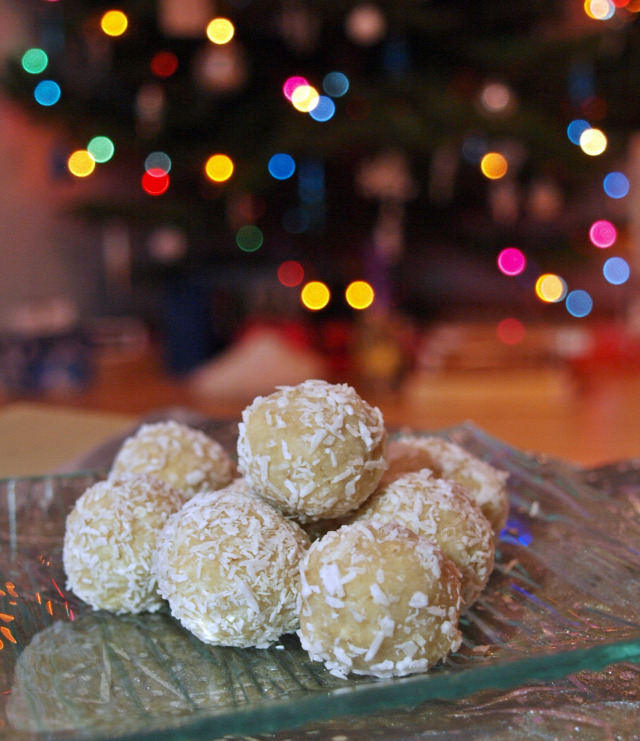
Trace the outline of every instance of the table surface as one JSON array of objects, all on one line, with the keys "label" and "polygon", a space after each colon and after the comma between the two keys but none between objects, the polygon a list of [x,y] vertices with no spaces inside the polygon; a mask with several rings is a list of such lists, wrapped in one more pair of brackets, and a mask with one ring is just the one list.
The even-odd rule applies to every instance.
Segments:
[{"label": "table surface", "polygon": [[[512,446],[587,466],[640,456],[640,375],[629,369],[577,379],[558,369],[521,369],[437,374],[421,372],[410,376],[400,391],[392,393],[359,389],[365,398],[380,407],[388,425],[430,429],[452,426],[468,420]],[[82,455],[104,441],[132,430],[140,419],[162,409],[186,408],[211,417],[237,419],[249,400],[241,396],[214,398],[196,394],[186,381],[173,378],[162,372],[156,359],[147,357],[101,367],[91,388],[71,396],[0,400],[0,476],[38,474],[63,469],[69,470]],[[516,706],[544,731],[564,733],[568,718],[590,738],[615,738],[614,726],[633,727],[637,704],[610,703],[611,692],[597,694],[593,687],[623,686],[629,672],[640,678],[640,667],[621,665],[601,672],[548,684],[549,691],[568,697],[558,717],[544,709],[544,686],[524,687],[507,693],[489,692],[441,711],[465,720],[466,737],[476,739],[526,737],[513,715],[498,729],[488,713],[493,707],[509,712]],[[279,741],[311,737],[321,741],[369,741],[373,728],[366,719],[346,722],[339,720],[259,737]],[[402,740],[406,716],[392,712],[377,720],[383,738]],[[435,731],[412,732],[413,739],[450,738],[445,732],[439,737]],[[640,692],[640,681],[634,683],[632,690]]]},{"label": "table surface", "polygon": [[[470,421],[500,440],[525,451],[556,457],[587,466],[640,456],[640,373],[629,368],[578,378],[559,368],[436,372],[416,371],[408,377],[399,391],[389,392],[357,387],[364,398],[380,407],[389,426],[434,430]],[[213,418],[237,419],[252,397],[238,393],[217,397],[196,392],[187,379],[168,376],[155,356],[146,356],[99,367],[92,386],[78,393],[36,398],[0,399],[0,476],[42,474],[70,462],[104,439],[130,429],[138,419],[164,408],[184,407]]]}]

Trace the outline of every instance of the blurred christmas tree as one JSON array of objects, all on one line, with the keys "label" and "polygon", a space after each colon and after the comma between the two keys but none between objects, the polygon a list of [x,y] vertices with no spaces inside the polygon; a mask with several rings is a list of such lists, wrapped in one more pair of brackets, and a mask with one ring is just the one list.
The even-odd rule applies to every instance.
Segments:
[{"label": "blurred christmas tree", "polygon": [[[603,0],[588,19],[581,4],[551,0],[472,2],[468,0],[326,0],[320,3],[295,0],[127,0],[116,6],[102,0],[22,0],[32,28],[31,58],[16,53],[3,72],[4,89],[39,116],[64,130],[68,153],[93,147],[90,159],[77,155],[77,167],[109,171],[117,186],[107,197],[78,203],[78,212],[107,226],[108,239],[116,243],[123,228],[133,249],[134,276],[148,280],[226,272],[242,280],[249,270],[276,279],[278,268],[302,266],[305,281],[314,277],[339,286],[362,276],[373,282],[380,298],[422,315],[446,299],[447,289],[433,265],[453,260],[449,281],[464,284],[454,259],[463,254],[495,270],[497,254],[505,245],[516,244],[527,255],[532,277],[588,259],[576,231],[595,215],[586,203],[604,211],[601,177],[626,155],[628,134],[640,125],[640,43],[635,0]],[[567,138],[567,126],[575,119],[607,132],[610,147],[599,157],[588,156]],[[480,167],[488,153],[507,173]],[[287,286],[297,282],[282,271],[279,278]],[[481,273],[471,275],[470,284],[479,284]]]}]

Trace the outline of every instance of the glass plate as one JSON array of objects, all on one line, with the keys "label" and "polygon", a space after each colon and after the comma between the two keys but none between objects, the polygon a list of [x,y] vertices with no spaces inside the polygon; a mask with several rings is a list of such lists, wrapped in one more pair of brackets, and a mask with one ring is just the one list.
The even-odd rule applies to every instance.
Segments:
[{"label": "glass plate", "polygon": [[[460,650],[426,674],[391,680],[363,678],[340,680],[309,659],[293,635],[267,650],[210,647],[183,630],[167,613],[121,617],[91,610],[67,591],[60,559],[65,518],[76,498],[105,472],[88,472],[0,481],[0,731],[16,741],[39,738],[92,739],[213,739],[227,735],[264,733],[347,716],[356,724],[375,710],[401,712],[429,700],[453,701],[490,688],[510,688],[622,662],[640,662],[640,460],[587,471],[553,460],[542,460],[510,448],[469,424],[439,432],[509,473],[510,519],[500,538],[495,569],[484,595],[461,619],[464,640]],[[233,452],[237,428],[235,423],[209,422],[202,427]],[[422,715],[400,715],[415,734]],[[438,709],[441,724],[443,703],[426,703]]]}]

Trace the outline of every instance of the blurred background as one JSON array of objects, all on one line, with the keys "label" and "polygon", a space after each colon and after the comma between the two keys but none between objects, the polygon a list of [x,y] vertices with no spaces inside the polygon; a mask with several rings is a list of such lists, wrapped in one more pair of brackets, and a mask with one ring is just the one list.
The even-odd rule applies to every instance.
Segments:
[{"label": "blurred background", "polygon": [[[327,0],[321,3],[291,0],[0,0],[0,389],[6,398],[40,395],[69,399],[89,393],[107,372],[122,385],[136,363],[166,391],[177,383],[198,398],[244,401],[275,386],[314,376],[353,383],[366,394],[430,405],[479,396],[494,404],[509,393],[525,405],[586,392],[596,375],[635,374],[640,361],[640,9],[639,0],[492,0]],[[128,409],[146,398],[138,385]]]}]

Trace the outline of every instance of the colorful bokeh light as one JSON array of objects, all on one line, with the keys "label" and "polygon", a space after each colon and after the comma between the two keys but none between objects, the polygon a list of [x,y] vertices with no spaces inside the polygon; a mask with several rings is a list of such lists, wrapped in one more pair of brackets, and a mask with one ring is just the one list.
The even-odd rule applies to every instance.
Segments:
[{"label": "colorful bokeh light", "polygon": [[571,121],[567,127],[567,133],[568,137],[572,143],[578,146],[580,145],[580,138],[585,131],[591,128],[591,126],[589,122],[583,119],[575,119]]},{"label": "colorful bokeh light", "polygon": [[611,0],[585,0],[583,6],[586,14],[591,18],[595,20],[608,20],[613,17],[616,7]]},{"label": "colorful bokeh light", "polygon": [[514,345],[520,343],[524,338],[526,333],[524,324],[516,318],[512,317],[508,317],[501,320],[496,327],[496,333],[499,340],[505,344],[510,345]]},{"label": "colorful bokeh light", "polygon": [[601,154],[606,150],[608,143],[607,137],[600,129],[594,128],[588,128],[580,136],[579,144],[584,153],[593,156],[597,156]]},{"label": "colorful bokeh light", "polygon": [[603,266],[603,275],[608,282],[613,285],[622,285],[630,278],[630,267],[626,260],[616,256],[606,260]]},{"label": "colorful bokeh light", "polygon": [[298,261],[292,260],[284,261],[278,268],[277,275],[279,281],[283,286],[290,287],[294,287],[300,284],[304,278],[304,268]]},{"label": "colorful bokeh light", "polygon": [[309,84],[297,86],[291,95],[291,102],[293,106],[297,111],[308,113],[314,109],[319,103],[320,96],[316,88]]},{"label": "colorful bokeh light", "polygon": [[497,259],[498,266],[501,272],[509,276],[513,276],[521,274],[524,270],[526,266],[526,257],[522,251],[515,247],[507,247],[500,252]]},{"label": "colorful bokeh light", "polygon": [[210,21],[206,29],[206,34],[208,38],[212,43],[220,45],[228,43],[233,37],[235,33],[235,28],[233,24],[228,18],[219,17]]},{"label": "colorful bokeh light", "polygon": [[48,65],[48,56],[45,51],[39,48],[31,48],[24,53],[21,60],[21,65],[25,71],[31,74],[38,74],[44,71]]},{"label": "colorful bokeh light", "polygon": [[341,72],[335,71],[327,74],[323,80],[323,88],[326,94],[332,97],[342,97],[348,92],[350,83],[346,75]]},{"label": "colorful bokeh light", "polygon": [[508,164],[506,158],[501,154],[497,152],[489,152],[483,156],[480,162],[480,167],[483,175],[489,179],[500,179],[506,175],[508,168]]},{"label": "colorful bokeh light", "polygon": [[598,220],[591,225],[589,232],[589,238],[593,245],[602,249],[610,247],[614,244],[617,238],[617,231],[614,225],[609,220]]},{"label": "colorful bokeh light", "polygon": [[345,297],[348,305],[352,308],[358,310],[362,310],[368,308],[373,304],[375,297],[374,290],[370,284],[363,280],[357,280],[350,283],[347,287],[345,293]]},{"label": "colorful bokeh light", "polygon": [[296,167],[295,161],[289,154],[283,153],[276,153],[270,159],[268,165],[268,169],[271,176],[278,180],[285,180],[290,178],[294,174]]},{"label": "colorful bokeh light", "polygon": [[160,151],[156,151],[151,153],[146,157],[144,165],[146,171],[157,177],[158,175],[169,173],[172,166],[171,158],[164,152]]},{"label": "colorful bokeh light", "polygon": [[128,26],[128,19],[125,13],[119,10],[109,10],[101,17],[100,25],[104,33],[113,37],[118,37],[125,33]]},{"label": "colorful bokeh light", "polygon": [[580,289],[570,291],[566,298],[565,305],[568,312],[573,316],[577,318],[581,318],[585,317],[591,313],[593,306],[593,301],[590,295],[587,291]]},{"label": "colorful bokeh light", "polygon": [[328,287],[322,281],[310,281],[303,286],[300,296],[303,305],[308,309],[315,311],[321,310],[327,306],[330,300],[331,295]]},{"label": "colorful bokeh light", "polygon": [[96,163],[106,163],[112,158],[115,152],[115,147],[112,140],[108,137],[104,136],[96,136],[90,140],[87,146],[87,150]]},{"label": "colorful bokeh light", "polygon": [[535,286],[535,293],[540,300],[547,303],[557,303],[563,300],[567,293],[567,285],[563,278],[553,273],[541,274],[537,280]]},{"label": "colorful bokeh light", "polygon": [[331,98],[325,95],[320,95],[318,98],[317,103],[313,109],[309,111],[309,115],[315,120],[319,122],[325,122],[330,120],[334,116],[336,109],[335,104]]},{"label": "colorful bokeh light", "polygon": [[150,65],[151,72],[157,77],[163,78],[167,78],[174,74],[177,70],[179,65],[179,61],[177,57],[173,52],[167,51],[160,51],[155,54],[152,59]]},{"label": "colorful bokeh light", "polygon": [[141,181],[143,190],[148,194],[154,196],[158,196],[164,193],[168,190],[170,183],[170,178],[168,174],[163,172],[150,172],[148,171],[143,174]]},{"label": "colorful bokeh light", "polygon": [[77,177],[82,178],[89,176],[95,170],[96,162],[87,150],[75,150],[69,157],[67,163],[68,169],[70,173]]},{"label": "colorful bokeh light", "polygon": [[208,159],[205,166],[205,172],[208,178],[215,182],[224,182],[230,179],[233,173],[234,165],[230,157],[224,154],[215,154]]},{"label": "colorful bokeh light", "polygon": [[298,87],[303,86],[308,86],[309,84],[306,78],[299,76],[293,76],[288,78],[283,85],[283,93],[287,100],[291,101],[293,94]]},{"label": "colorful bokeh light", "polygon": [[630,185],[628,178],[622,172],[613,171],[606,175],[603,181],[603,187],[606,194],[610,197],[616,199],[624,198],[629,193]]},{"label": "colorful bokeh light", "polygon": [[239,248],[246,252],[254,252],[262,246],[264,240],[264,236],[260,228],[252,224],[247,224],[239,228],[236,234],[236,242]]},{"label": "colorful bokeh light", "polygon": [[36,86],[34,90],[34,98],[41,106],[51,106],[56,104],[60,100],[61,94],[61,88],[54,80],[41,80]]}]

